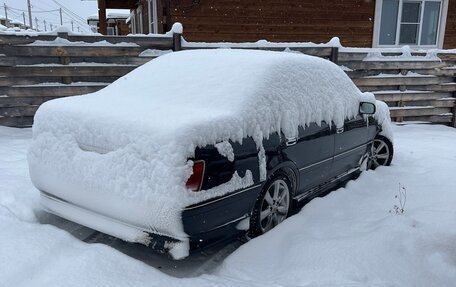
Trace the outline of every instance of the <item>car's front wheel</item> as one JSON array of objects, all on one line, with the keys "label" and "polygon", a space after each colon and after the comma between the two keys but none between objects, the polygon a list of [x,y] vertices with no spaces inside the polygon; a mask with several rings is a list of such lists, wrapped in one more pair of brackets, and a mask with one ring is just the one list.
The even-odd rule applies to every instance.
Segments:
[{"label": "car's front wheel", "polygon": [[387,138],[383,136],[379,135],[375,137],[375,138],[372,144],[368,162],[368,169],[374,169],[380,166],[390,166],[393,156],[393,151],[394,153],[392,142]]},{"label": "car's front wheel", "polygon": [[250,236],[253,237],[261,235],[270,230],[286,219],[291,209],[291,184],[287,177],[281,175],[274,177],[265,185],[255,204],[250,221]]}]

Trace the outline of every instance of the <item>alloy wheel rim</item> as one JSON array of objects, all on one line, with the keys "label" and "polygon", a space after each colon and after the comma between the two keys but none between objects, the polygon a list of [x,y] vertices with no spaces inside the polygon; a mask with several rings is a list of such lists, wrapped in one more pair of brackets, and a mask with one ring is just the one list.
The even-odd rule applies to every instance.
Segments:
[{"label": "alloy wheel rim", "polygon": [[286,219],[288,213],[290,201],[289,198],[290,197],[289,190],[287,183],[283,179],[278,179],[270,186],[266,192],[261,206],[260,219],[260,225],[263,233],[268,231]]},{"label": "alloy wheel rim", "polygon": [[374,168],[380,166],[385,166],[387,163],[389,158],[390,152],[388,145],[382,140],[378,139],[374,139],[371,149],[370,160],[370,167]]}]

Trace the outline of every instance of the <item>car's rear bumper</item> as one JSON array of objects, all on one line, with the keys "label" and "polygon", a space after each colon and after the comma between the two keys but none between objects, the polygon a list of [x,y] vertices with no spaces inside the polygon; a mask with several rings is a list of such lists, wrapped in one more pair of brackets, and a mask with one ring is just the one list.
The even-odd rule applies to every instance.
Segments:
[{"label": "car's rear bumper", "polygon": [[108,217],[96,212],[74,204],[43,191],[41,191],[41,204],[46,211],[66,219],[107,234],[129,242],[140,243],[149,246],[158,251],[165,252],[172,248],[173,245],[180,242],[179,240],[163,234],[157,234],[139,227]]},{"label": "car's rear bumper", "polygon": [[185,233],[189,235],[191,248],[195,249],[208,246],[212,244],[245,232],[248,227],[248,223],[242,226],[238,226],[239,222],[243,220],[248,220],[256,200],[261,190],[262,185],[258,184],[242,190],[236,191],[218,198],[211,199],[188,207],[183,210],[182,215],[183,224]]},{"label": "car's rear bumper", "polygon": [[[187,207],[182,212],[182,220],[185,232],[188,236],[188,241],[190,245],[190,249],[197,249],[206,247],[242,233],[245,229],[238,227],[239,222],[243,220],[248,220],[251,211],[261,189],[261,185],[254,185],[254,186]],[[129,242],[134,242],[144,244],[155,250],[162,252],[168,252],[175,246],[184,242],[181,240],[165,234],[160,234],[153,230],[149,230],[110,217],[93,210],[88,209],[41,190],[41,203],[45,210],[51,213],[66,219]]]}]

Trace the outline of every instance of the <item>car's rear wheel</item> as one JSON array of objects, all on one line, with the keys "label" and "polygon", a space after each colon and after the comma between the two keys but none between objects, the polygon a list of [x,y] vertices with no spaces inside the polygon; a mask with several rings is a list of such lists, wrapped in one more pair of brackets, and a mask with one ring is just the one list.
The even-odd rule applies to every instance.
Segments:
[{"label": "car's rear wheel", "polygon": [[383,136],[379,135],[374,139],[371,149],[368,162],[368,169],[374,169],[380,166],[390,166],[393,156],[393,151],[394,153],[392,142],[387,138]]},{"label": "car's rear wheel", "polygon": [[291,184],[287,177],[280,175],[274,177],[266,184],[256,202],[252,214],[250,221],[250,236],[253,237],[261,235],[275,227],[287,218],[291,208]]}]

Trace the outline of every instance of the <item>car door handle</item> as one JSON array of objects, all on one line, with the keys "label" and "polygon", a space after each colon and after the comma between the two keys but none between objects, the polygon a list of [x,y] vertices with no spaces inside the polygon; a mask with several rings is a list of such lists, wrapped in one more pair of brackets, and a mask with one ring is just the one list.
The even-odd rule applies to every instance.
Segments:
[{"label": "car door handle", "polygon": [[336,129],[336,133],[339,134],[344,132],[344,127],[341,127]]},{"label": "car door handle", "polygon": [[286,145],[289,146],[295,145],[297,142],[297,138],[295,137],[291,138],[287,138],[286,141]]}]

